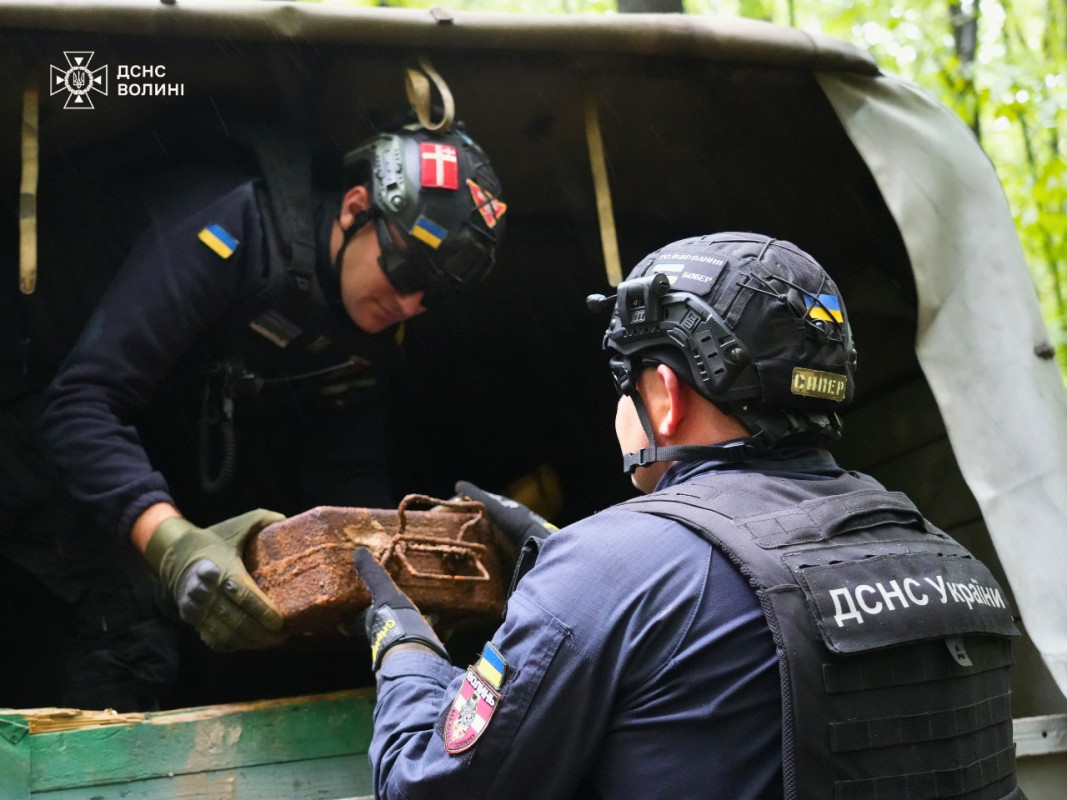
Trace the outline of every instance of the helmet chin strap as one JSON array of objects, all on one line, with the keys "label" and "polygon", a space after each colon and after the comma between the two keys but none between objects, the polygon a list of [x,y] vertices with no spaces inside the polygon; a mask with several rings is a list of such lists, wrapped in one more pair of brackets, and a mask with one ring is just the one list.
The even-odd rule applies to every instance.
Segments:
[{"label": "helmet chin strap", "polygon": [[623,472],[632,475],[636,469],[660,462],[712,460],[721,460],[733,463],[747,460],[766,450],[761,445],[758,435],[728,441],[713,445],[679,445],[663,447],[656,445],[652,423],[642,398],[637,390],[628,391],[650,445],[633,453],[623,454]]},{"label": "helmet chin strap", "polygon": [[[339,281],[341,273],[342,262],[346,249],[357,232],[363,227],[381,215],[381,211],[374,204],[367,208],[362,210],[354,217],[353,222],[347,229],[341,228],[343,239],[331,266],[334,275]],[[340,218],[337,221],[340,226]]]}]

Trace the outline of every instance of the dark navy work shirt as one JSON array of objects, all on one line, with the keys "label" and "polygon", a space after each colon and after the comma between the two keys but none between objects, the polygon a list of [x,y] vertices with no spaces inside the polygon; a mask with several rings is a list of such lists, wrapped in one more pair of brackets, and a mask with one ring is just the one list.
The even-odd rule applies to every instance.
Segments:
[{"label": "dark navy work shirt", "polygon": [[[376,791],[381,798],[601,798],[765,800],[782,797],[781,702],[777,654],[756,595],[736,568],[706,541],[678,522],[613,507],[550,535],[534,568],[523,578],[508,602],[506,620],[491,640],[507,664],[498,705],[472,748],[455,756],[446,752],[440,724],[464,682],[463,672],[431,654],[401,651],[387,658],[380,673],[371,757]],[[752,463],[743,468],[815,479],[841,472],[825,451],[810,451],[794,458]],[[705,463],[671,466],[658,488],[680,483],[697,474],[742,467]]]},{"label": "dark navy work shirt", "polygon": [[[229,352],[224,341],[237,335],[256,336],[237,312],[264,287],[274,244],[253,182],[245,182],[206,201],[202,191],[191,192],[185,202],[168,198],[164,209],[150,209],[148,229],[138,240],[49,388],[42,424],[47,445],[72,494],[90,510],[101,529],[125,537],[136,518],[154,502],[175,502],[173,481],[186,461],[196,463],[199,402],[205,364]],[[377,391],[370,406],[269,409],[251,435],[238,437],[237,469],[254,472],[247,495],[220,504],[230,516],[260,505],[291,514],[317,505],[387,506],[391,499],[387,487],[383,425]],[[264,406],[267,391],[250,400],[238,399],[237,428],[256,417],[246,407]],[[230,240],[221,252],[205,243],[201,231],[216,225]],[[279,507],[281,492],[300,483],[310,488],[292,501],[294,507]],[[331,216],[319,213],[319,261],[323,261]],[[376,341],[345,318],[353,340],[373,350]],[[191,415],[186,431],[174,409],[188,407]],[[189,515],[184,500],[194,501],[192,490],[176,502]],[[280,443],[287,437],[301,437],[287,450]],[[170,473],[159,465],[173,462],[178,465]],[[272,393],[288,401],[288,390]],[[195,519],[206,526],[219,519]]]}]

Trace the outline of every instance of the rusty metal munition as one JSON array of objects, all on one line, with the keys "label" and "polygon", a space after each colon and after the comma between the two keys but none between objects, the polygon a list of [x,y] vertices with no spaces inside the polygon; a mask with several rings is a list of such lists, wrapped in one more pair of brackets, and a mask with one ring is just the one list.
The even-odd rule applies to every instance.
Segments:
[{"label": "rusty metal munition", "polygon": [[[280,609],[292,633],[334,632],[340,623],[370,604],[369,592],[353,566],[352,553],[358,546],[366,546],[402,589],[424,613],[435,613],[450,620],[498,616],[504,605],[506,583],[500,549],[506,541],[490,522],[481,503],[470,501],[444,501],[420,495],[407,495],[396,510],[321,506],[265,527],[250,542],[245,551],[245,563],[255,581]],[[410,510],[409,505],[421,503],[436,507],[426,511]]]}]

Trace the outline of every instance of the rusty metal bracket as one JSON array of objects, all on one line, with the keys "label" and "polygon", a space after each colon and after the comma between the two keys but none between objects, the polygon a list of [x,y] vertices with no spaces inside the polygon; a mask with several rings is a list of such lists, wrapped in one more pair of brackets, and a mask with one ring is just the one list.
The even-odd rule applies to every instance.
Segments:
[{"label": "rusty metal bracket", "polygon": [[[425,537],[408,537],[396,543],[392,554],[404,569],[414,578],[453,582],[459,581],[484,582],[491,580],[489,574],[481,559],[487,550],[486,546],[470,542],[462,542]],[[458,569],[448,572],[443,570],[437,571],[424,571],[415,565],[408,556],[409,551],[413,554],[418,553],[431,556],[442,565],[449,561],[466,560],[476,573],[472,575],[460,574]]]}]

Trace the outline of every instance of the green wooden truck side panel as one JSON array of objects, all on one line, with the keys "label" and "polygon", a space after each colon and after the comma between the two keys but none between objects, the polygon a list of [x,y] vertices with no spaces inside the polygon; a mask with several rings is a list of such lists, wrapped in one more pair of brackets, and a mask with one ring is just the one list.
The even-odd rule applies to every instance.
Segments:
[{"label": "green wooden truck side panel", "polygon": [[32,711],[0,713],[0,795],[6,800],[45,798],[52,800],[235,800],[242,798],[289,800],[347,800],[372,794],[367,753],[372,730],[373,691],[367,689],[318,696],[146,714],[141,722],[32,733]]}]

